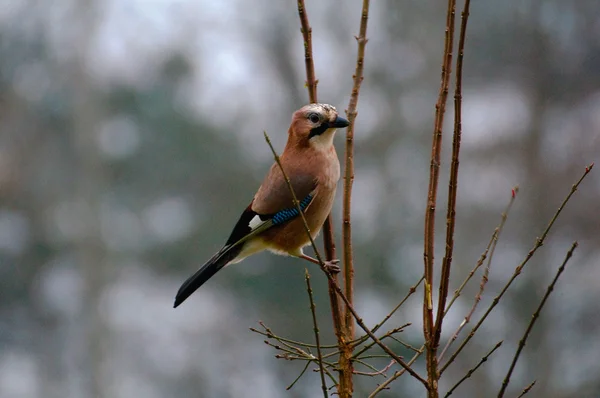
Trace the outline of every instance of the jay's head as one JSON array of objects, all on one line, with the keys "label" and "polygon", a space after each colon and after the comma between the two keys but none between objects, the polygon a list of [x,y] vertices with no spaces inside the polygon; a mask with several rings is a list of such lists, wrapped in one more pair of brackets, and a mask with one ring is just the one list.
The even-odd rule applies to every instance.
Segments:
[{"label": "jay's head", "polygon": [[337,128],[343,128],[348,126],[349,122],[345,119],[339,116],[335,107],[327,104],[320,104],[316,103],[307,105],[296,111],[293,116],[290,131],[291,138],[298,140],[299,143],[319,148],[327,149],[332,145],[334,134]]}]

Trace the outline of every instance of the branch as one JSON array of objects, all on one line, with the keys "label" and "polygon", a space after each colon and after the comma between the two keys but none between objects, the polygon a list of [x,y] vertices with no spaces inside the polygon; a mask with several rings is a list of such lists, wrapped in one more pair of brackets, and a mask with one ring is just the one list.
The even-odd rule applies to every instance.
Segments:
[{"label": "branch", "polygon": [[521,398],[529,392],[533,387],[536,383],[536,380],[535,380],[531,383],[525,388],[523,390],[520,395],[516,398]]},{"label": "branch", "polygon": [[[379,393],[386,389],[389,384],[401,376],[406,372],[406,367],[400,371],[396,372],[392,377],[384,382],[375,389],[367,398],[373,398]],[[410,367],[423,352],[425,346],[423,345],[420,349],[411,359],[407,364]]]},{"label": "branch", "polygon": [[[342,232],[345,294],[349,302],[353,305],[353,278],[354,274],[352,242],[351,209],[351,197],[354,178],[354,131],[360,87],[363,80],[365,47],[367,42],[366,36],[370,4],[369,0],[363,0],[359,35],[356,39],[358,44],[355,71],[353,77],[353,85],[349,102],[346,114],[348,118],[349,124],[346,130],[345,163],[343,201],[343,227]],[[355,330],[351,312],[346,308],[344,319],[347,340],[354,340]],[[352,346],[342,347],[344,360],[348,360],[352,353]],[[349,364],[351,370],[351,361]]]},{"label": "branch", "polygon": [[309,296],[310,306],[313,322],[313,331],[314,329],[316,348],[322,389],[324,396],[324,398],[328,398],[327,387],[326,385],[324,371],[322,355],[320,343],[319,332],[316,315],[312,289],[310,282],[310,277],[309,273],[307,269],[305,269],[305,279],[307,287],[307,291]]},{"label": "branch", "polygon": [[[443,315],[446,316],[450,309],[474,274],[486,259],[491,247],[495,247],[505,224],[510,210],[513,204],[519,189],[516,185],[511,192],[511,198],[505,210],[501,215],[501,222],[496,228],[485,250],[480,257],[475,266],[457,290],[456,290],[452,299],[448,305]],[[491,267],[491,259],[490,257],[487,267]]]},{"label": "branch", "polygon": [[312,53],[312,29],[310,26],[304,0],[298,0],[298,12],[301,25],[301,32],[303,37],[304,43],[305,66],[306,70],[306,81],[305,83],[309,93],[309,100],[312,104],[317,102],[317,87],[318,81],[315,76],[314,65]]},{"label": "branch", "polygon": [[[318,81],[315,76],[314,65],[312,51],[312,29],[310,26],[304,0],[298,0],[297,5],[304,45],[306,77],[306,85],[311,103],[317,103],[317,87]],[[342,347],[348,339],[345,338],[344,333],[342,314],[339,301],[334,288],[334,284],[337,284],[337,275],[330,276],[328,278],[328,288],[334,331],[338,341],[338,346]],[[336,259],[335,242],[333,231],[331,214],[329,214],[322,226],[324,247],[326,259],[329,261]],[[352,375],[352,369],[347,369],[341,368],[340,373],[341,385],[337,392],[343,397],[344,393],[339,389],[351,391]],[[316,247],[313,243],[313,248],[316,254]]]},{"label": "branch", "polygon": [[[480,301],[489,277],[489,273],[493,257],[501,230],[507,218],[507,215],[514,201],[518,188],[516,187],[512,189],[511,198],[505,212],[502,213],[502,219],[499,227],[494,232],[486,250],[480,259],[476,266],[467,279],[467,282],[475,271],[483,262],[491,244],[491,249],[487,264],[480,283],[480,287],[471,308],[453,335],[448,341],[438,358],[438,362],[440,362],[447,351],[457,338],[464,327],[468,324]],[[444,314],[445,316],[449,308],[448,308]],[[464,283],[460,288],[464,287]]]},{"label": "branch", "polygon": [[385,324],[393,315],[407,300],[411,295],[415,293],[416,290],[421,283],[424,279],[423,275],[416,284],[411,287],[405,297],[400,301],[398,305],[391,310],[380,323],[376,324],[372,330],[372,332],[375,332]]},{"label": "branch", "polygon": [[562,264],[559,268],[554,278],[547,288],[546,292],[539,305],[534,313],[524,334],[520,341],[508,371],[504,380],[503,380],[501,388],[498,394],[498,398],[502,398],[510,381],[510,378],[528,337],[544,306],[548,298],[552,292],[559,278],[565,269],[568,262],[571,258],[575,249],[578,247],[578,243],[574,241]]},{"label": "branch", "polygon": [[459,385],[467,379],[471,377],[474,372],[492,355],[494,351],[500,347],[502,345],[503,341],[499,341],[492,350],[491,350],[480,360],[478,364],[467,372],[448,392],[445,396],[444,398],[446,398],[450,396]]},{"label": "branch", "polygon": [[[420,375],[410,368],[410,365],[404,361],[388,347],[379,340],[369,329],[364,323],[362,319],[356,312],[352,305],[349,302],[337,284],[335,287],[338,294],[352,314],[358,324],[373,341],[385,352],[399,364],[415,378],[421,382],[425,387],[428,387],[427,381],[423,379]],[[330,275],[329,273],[326,275]]]},{"label": "branch", "polygon": [[[406,323],[406,324],[399,327],[391,330],[384,334],[380,339],[380,340],[384,340],[385,338],[392,337],[394,334],[402,332],[404,328],[408,327],[412,323]],[[353,354],[353,358],[357,358],[362,354],[367,351],[377,343],[373,342],[368,344],[364,346],[357,352]],[[371,331],[374,332],[374,329]]]},{"label": "branch", "polygon": [[437,390],[437,360],[436,356],[437,346],[434,336],[433,301],[432,291],[433,281],[433,271],[435,228],[435,216],[439,175],[443,120],[446,106],[451,70],[454,28],[455,0],[448,0],[444,50],[442,66],[440,90],[436,106],[430,168],[429,184],[425,217],[424,248],[424,267],[425,283],[423,307],[423,328],[425,344],[427,351],[427,362],[428,384],[431,389],[430,393]]},{"label": "branch", "polygon": [[451,166],[450,173],[448,198],[445,254],[442,263],[442,267],[439,291],[439,299],[435,327],[435,332],[434,345],[436,348],[439,344],[448,293],[454,244],[454,236],[456,216],[456,201],[458,182],[459,157],[462,131],[461,117],[462,101],[462,75],[464,51],[466,32],[469,13],[470,0],[466,0],[463,8],[459,38],[458,49],[458,54],[456,62],[456,79],[454,97],[454,125]]},{"label": "branch", "polygon": [[499,302],[512,283],[520,274],[525,266],[533,256],[538,249],[542,246],[549,232],[560,214],[572,196],[577,190],[579,186],[586,176],[590,173],[594,165],[593,163],[586,167],[583,174],[580,178],[572,187],[568,195],[563,201],[554,215],[540,238],[537,238],[533,247],[528,253],[526,257],[519,266],[517,266],[511,278],[505,285],[499,294],[493,300],[489,308],[488,309],[479,321],[473,328],[469,334],[461,344],[457,350],[440,370],[441,375],[455,359],[473,337],[481,325]]}]

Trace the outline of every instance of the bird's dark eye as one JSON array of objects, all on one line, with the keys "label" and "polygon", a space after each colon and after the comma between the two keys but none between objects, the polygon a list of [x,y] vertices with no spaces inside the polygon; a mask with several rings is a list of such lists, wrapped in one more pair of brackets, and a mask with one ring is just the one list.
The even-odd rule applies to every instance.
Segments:
[{"label": "bird's dark eye", "polygon": [[320,121],[320,116],[315,113],[311,113],[308,117],[311,122],[316,124],[317,123]]}]

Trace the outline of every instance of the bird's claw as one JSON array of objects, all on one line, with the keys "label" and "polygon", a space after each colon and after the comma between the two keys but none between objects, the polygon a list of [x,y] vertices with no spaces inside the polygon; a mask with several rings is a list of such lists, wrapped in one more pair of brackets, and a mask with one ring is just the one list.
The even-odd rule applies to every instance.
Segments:
[{"label": "bird's claw", "polygon": [[341,270],[338,264],[339,264],[340,260],[338,259],[333,259],[335,260],[325,261],[324,264],[324,270],[332,274],[336,274],[340,272]]}]

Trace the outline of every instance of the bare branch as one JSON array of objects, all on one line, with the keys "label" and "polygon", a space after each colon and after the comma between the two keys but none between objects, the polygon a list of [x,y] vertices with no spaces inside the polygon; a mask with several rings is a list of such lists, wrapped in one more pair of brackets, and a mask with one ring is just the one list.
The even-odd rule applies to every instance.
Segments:
[{"label": "bare branch", "polygon": [[[511,198],[505,210],[501,216],[501,221],[494,231],[486,248],[480,257],[475,266],[470,272],[466,279],[462,283],[458,289],[456,290],[452,299],[448,305],[444,313],[445,317],[452,306],[461,294],[463,290],[475,273],[483,263],[485,261],[492,246],[495,248],[507,219],[510,209],[511,209],[517,194],[519,190],[518,186],[514,186],[511,192]],[[487,267],[491,267],[491,259],[489,259]]]},{"label": "bare branch", "polygon": [[528,253],[526,257],[516,268],[512,276],[498,295],[493,300],[490,306],[482,317],[463,341],[457,350],[440,370],[441,375],[455,359],[469,342],[488,316],[499,302],[510,286],[520,274],[525,266],[533,256],[538,249],[542,246],[548,234],[555,222],[570,199],[586,176],[592,171],[594,163],[586,167],[584,173],[572,187],[570,191],[557,210],[540,238],[537,238],[533,247]]},{"label": "bare branch", "polygon": [[316,348],[322,389],[324,396],[324,398],[328,398],[327,388],[325,380],[323,361],[320,343],[319,332],[316,315],[312,289],[310,282],[310,277],[309,273],[307,269],[305,269],[305,278],[310,304],[310,308],[312,316],[313,322],[313,331],[314,329]]},{"label": "bare branch", "polygon": [[[312,47],[312,29],[310,26],[304,0],[298,0],[297,5],[304,45],[306,77],[306,84],[309,96],[309,100],[312,104],[318,102],[317,93],[317,87],[318,81],[315,76]],[[338,346],[342,347],[349,340],[344,335],[345,333],[340,305],[337,295],[334,288],[334,284],[338,284],[337,275],[330,275],[328,278],[328,288],[334,331],[338,341]],[[335,242],[332,224],[332,218],[330,213],[322,226],[324,247],[326,259],[330,261],[336,258]],[[341,385],[338,392],[342,398],[347,394],[343,391],[352,391],[352,368],[340,368]],[[316,254],[316,247],[313,243],[313,248]]]},{"label": "bare branch", "polygon": [[[468,324],[478,305],[481,299],[483,292],[488,281],[493,255],[502,229],[507,218],[508,213],[515,199],[518,188],[516,187],[512,189],[511,198],[505,212],[502,213],[502,219],[500,224],[494,232],[486,250],[468,277],[459,290],[461,290],[473,274],[477,268],[481,266],[491,245],[491,249],[487,264],[481,280],[479,290],[475,297],[472,307],[445,346],[438,358],[439,363],[451,345],[458,337],[463,328]],[[444,314],[445,316],[449,308],[448,308]],[[454,300],[449,305],[451,305]]]},{"label": "bare branch", "polygon": [[523,336],[520,341],[508,371],[502,383],[501,389],[498,394],[498,398],[502,398],[510,381],[510,378],[522,351],[526,343],[526,341],[546,302],[553,290],[558,280],[565,269],[568,262],[571,258],[579,243],[574,242],[571,247],[552,281],[548,286],[545,294],[533,315]]},{"label": "bare branch", "polygon": [[458,184],[458,175],[460,148],[462,131],[462,125],[461,121],[462,113],[462,74],[465,42],[467,25],[469,13],[470,0],[466,0],[463,9],[459,36],[458,53],[456,63],[456,77],[454,97],[454,125],[451,166],[450,173],[448,199],[446,222],[447,223],[445,253],[442,263],[442,268],[439,289],[439,299],[435,327],[434,346],[438,347],[440,339],[448,293],[454,244],[454,237],[456,214],[456,200]]},{"label": "bare branch", "polygon": [[312,51],[312,29],[310,26],[304,0],[298,0],[298,12],[301,25],[301,32],[303,37],[304,43],[305,66],[306,70],[306,85],[309,95],[309,100],[312,104],[317,102],[317,87],[318,81],[315,76],[314,65]]},{"label": "bare branch", "polygon": [[453,393],[455,389],[467,379],[471,377],[472,375],[494,352],[496,350],[502,345],[503,341],[499,341],[478,363],[478,364],[467,372],[447,393],[444,398],[448,397]]},{"label": "bare branch", "polygon": [[[400,371],[396,372],[392,377],[384,382],[375,389],[367,398],[373,398],[379,393],[388,388],[389,384],[401,376],[406,372],[406,367]],[[418,358],[423,352],[425,346],[423,345],[420,350],[420,351],[415,354],[407,364],[410,367]]]},{"label": "bare branch", "polygon": [[536,383],[537,381],[535,380],[526,387],[523,390],[519,395],[517,398],[521,398],[529,392],[533,387]]},{"label": "bare branch", "polygon": [[429,398],[435,398],[437,389],[437,344],[434,337],[435,331],[433,315],[433,297],[432,293],[433,283],[433,273],[435,226],[435,216],[439,175],[442,137],[442,129],[450,79],[453,45],[455,6],[455,0],[448,0],[448,5],[446,23],[444,52],[443,57],[440,89],[436,107],[430,167],[430,173],[425,220],[424,245],[424,267],[425,283],[423,307],[423,328],[426,350],[429,393]]}]

